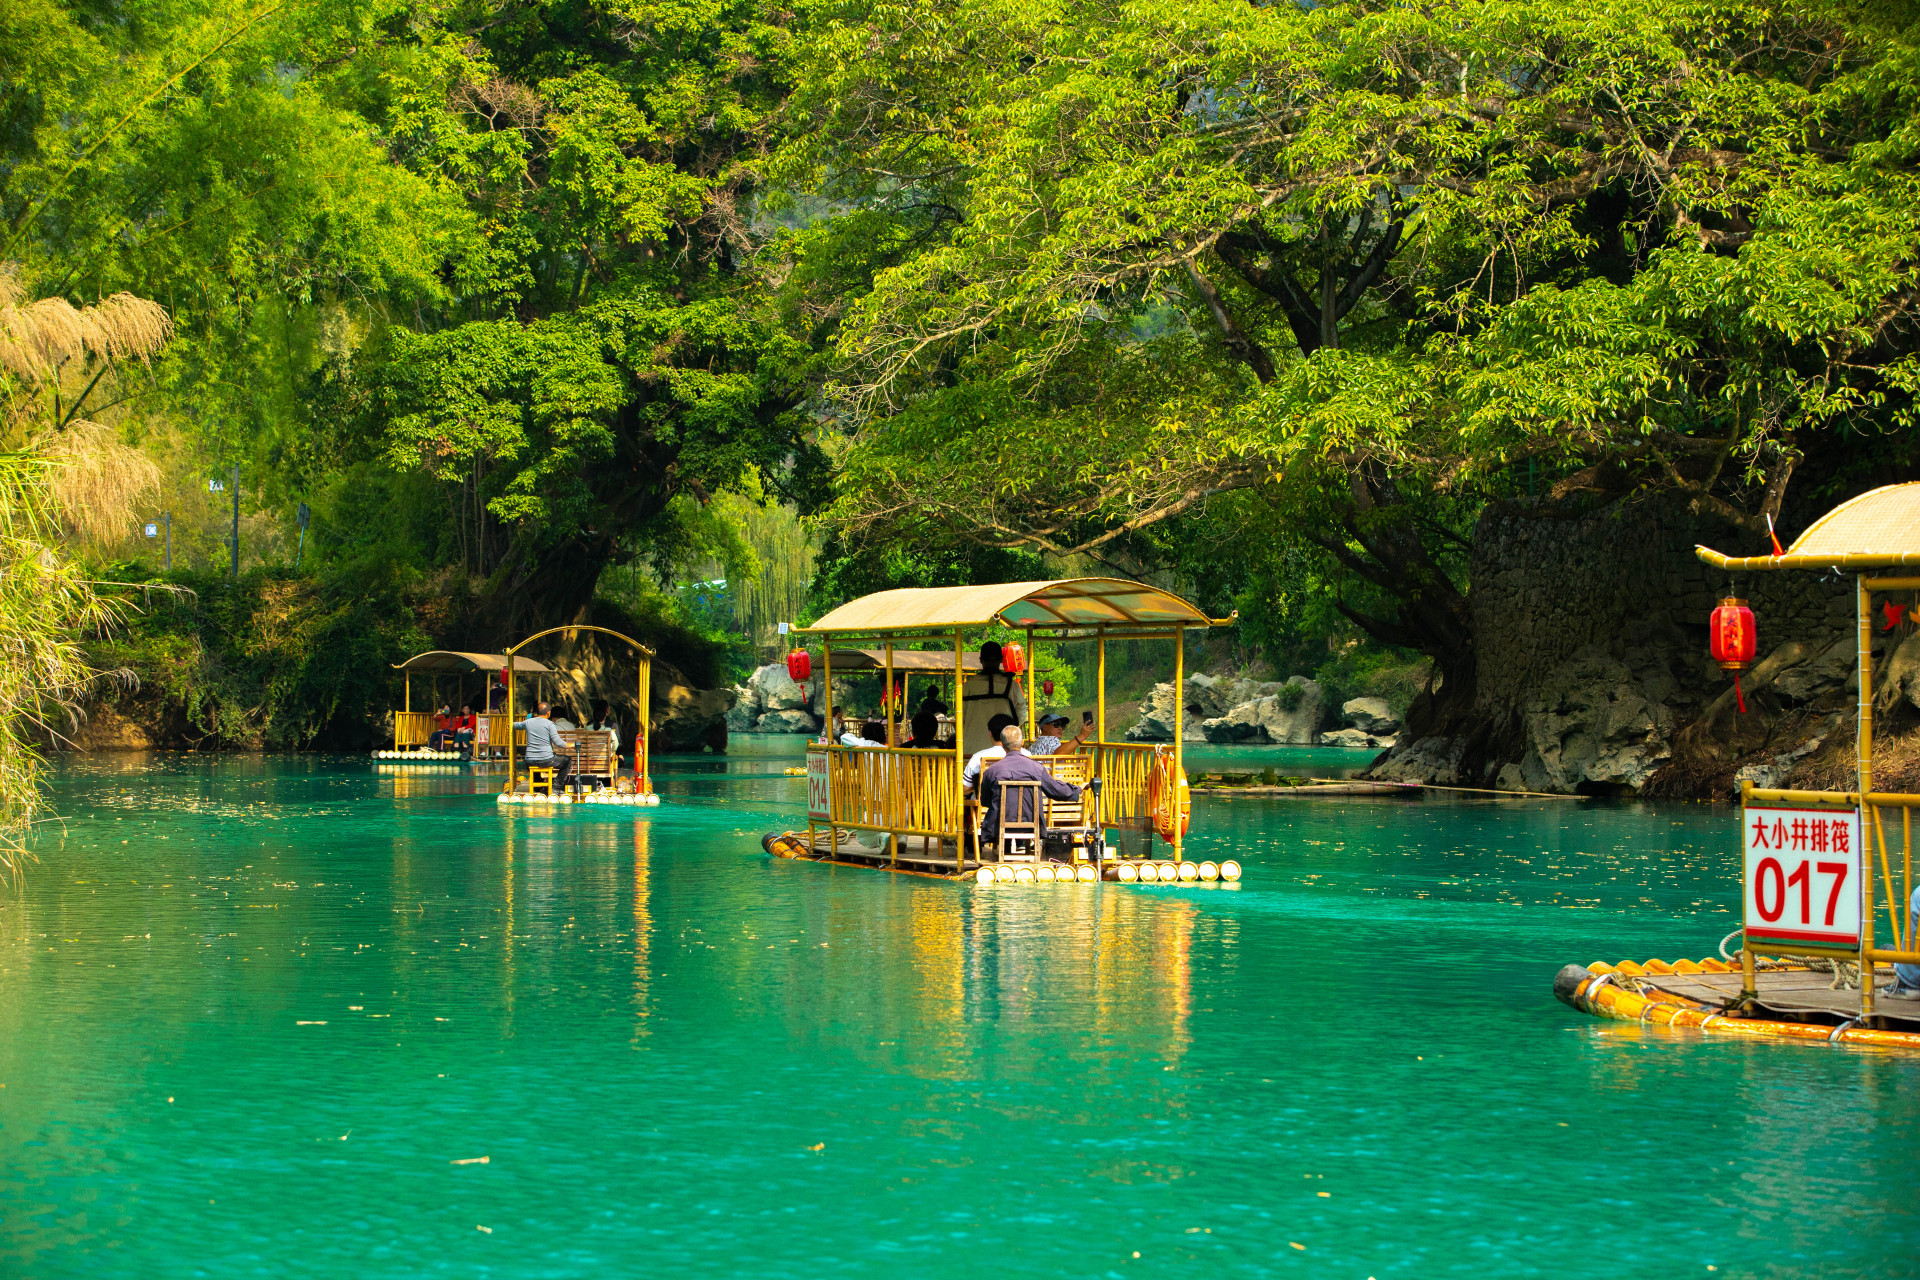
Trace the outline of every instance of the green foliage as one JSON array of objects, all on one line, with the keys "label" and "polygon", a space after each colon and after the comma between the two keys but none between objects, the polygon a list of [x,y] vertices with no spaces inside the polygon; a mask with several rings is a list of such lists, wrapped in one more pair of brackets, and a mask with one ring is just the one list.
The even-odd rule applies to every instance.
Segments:
[{"label": "green foliage", "polygon": [[1313,678],[1323,686],[1328,706],[1335,712],[1349,699],[1365,696],[1382,698],[1397,716],[1403,716],[1412,702],[1426,687],[1433,669],[1431,662],[1417,655],[1386,651],[1352,643],[1327,659],[1314,673]]},{"label": "green foliage", "polygon": [[179,590],[144,593],[124,628],[91,647],[97,665],[132,671],[138,687],[116,691],[105,700],[149,725],[162,728],[172,745],[291,749],[312,748],[365,749],[383,735],[383,714],[393,703],[398,680],[391,665],[432,645],[428,630],[448,601],[403,575],[322,581],[285,570],[259,569],[234,582],[216,574],[152,575],[144,564],[109,566],[122,581],[148,581]]},{"label": "green foliage", "polygon": [[1539,465],[1555,502],[1664,486],[1746,528],[1761,528],[1798,460],[1859,434],[1911,433],[1917,244],[1911,30],[1867,12],[1709,0],[1667,6],[1482,0],[1462,6],[1150,4],[1117,9],[1061,0],[1016,10],[961,0],[903,9],[847,0],[823,6],[796,48],[795,130],[774,169],[801,188],[857,207],[872,280],[836,329],[855,438],[833,515],[842,529],[916,548],[966,541],[1184,567],[1201,590],[1218,589],[1184,552],[1206,538],[1160,525],[1213,522],[1213,540],[1264,539],[1276,555],[1242,560],[1237,589],[1270,605],[1326,598],[1377,640],[1462,661],[1471,631],[1460,548],[1481,502],[1511,490],[1507,468]]},{"label": "green foliage", "polygon": [[736,684],[751,672],[753,663],[750,649],[694,591],[664,592],[653,577],[638,567],[613,567],[602,575],[593,607],[593,622],[632,636],[655,650],[661,659],[679,669],[696,687],[707,688]]}]

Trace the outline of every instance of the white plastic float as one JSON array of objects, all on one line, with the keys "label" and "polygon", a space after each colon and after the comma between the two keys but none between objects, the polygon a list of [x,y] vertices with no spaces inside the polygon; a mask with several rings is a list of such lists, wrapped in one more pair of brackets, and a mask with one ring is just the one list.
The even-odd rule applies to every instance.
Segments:
[{"label": "white plastic float", "polygon": [[432,762],[459,761],[465,759],[460,751],[408,750],[389,750],[377,750],[371,754],[373,759],[406,762]]},{"label": "white plastic float", "polygon": [[[1119,862],[1107,865],[1105,879],[1121,883],[1158,884],[1189,884],[1197,882],[1238,882],[1243,872],[1238,862],[1229,860],[1217,864],[1211,861],[1155,864],[1151,862]],[[968,877],[980,885],[1007,884],[1095,882],[1102,877],[1093,864],[1082,863],[1075,866],[1011,865],[1003,863],[979,868]]]},{"label": "white plastic float", "polygon": [[635,794],[598,791],[584,793],[576,800],[572,795],[564,792],[556,795],[521,793],[500,793],[496,798],[499,804],[566,805],[574,804],[637,807],[651,807],[660,805],[660,797],[654,793]]}]

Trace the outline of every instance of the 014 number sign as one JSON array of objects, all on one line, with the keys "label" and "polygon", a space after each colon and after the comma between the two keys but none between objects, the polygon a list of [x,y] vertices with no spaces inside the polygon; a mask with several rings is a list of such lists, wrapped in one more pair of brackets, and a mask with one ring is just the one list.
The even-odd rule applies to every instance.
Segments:
[{"label": "014 number sign", "polygon": [[807,756],[808,803],[810,817],[822,820],[831,820],[831,800],[829,760],[827,751],[810,751]]},{"label": "014 number sign", "polygon": [[1860,812],[1796,808],[1746,807],[1743,812],[1744,888],[1744,928],[1749,945],[1764,943],[1858,947],[1861,927],[1861,874],[1862,826]]}]

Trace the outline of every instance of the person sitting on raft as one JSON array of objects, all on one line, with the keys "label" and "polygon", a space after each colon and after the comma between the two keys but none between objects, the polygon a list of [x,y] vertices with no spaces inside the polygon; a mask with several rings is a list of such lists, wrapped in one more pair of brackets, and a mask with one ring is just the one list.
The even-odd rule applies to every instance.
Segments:
[{"label": "person sitting on raft", "polygon": [[935,749],[939,747],[939,722],[937,713],[925,709],[923,703],[923,709],[914,716],[911,723],[912,737],[905,745],[908,749]]},{"label": "person sitting on raft", "polygon": [[610,734],[610,751],[617,758],[620,748],[620,739],[615,722],[610,714],[610,703],[605,700],[599,700],[594,703],[592,720],[588,727],[594,731]]},{"label": "person sitting on raft", "polygon": [[[1010,782],[1037,782],[1046,796],[1059,801],[1072,801],[1080,797],[1080,788],[1057,778],[1022,749],[1025,734],[1017,725],[1010,725],[1002,730],[1003,757],[988,765],[981,776],[980,788],[984,804],[982,837],[988,847],[997,847],[1001,828],[1003,786]],[[1023,819],[1033,815],[1016,815]]]},{"label": "person sitting on raft", "polygon": [[1003,736],[1005,729],[1016,724],[1010,716],[996,715],[988,721],[987,728],[996,740],[994,744],[975,753],[969,760],[963,771],[962,783],[964,792],[970,796],[975,793],[982,770],[989,764],[1004,758],[1007,754]]},{"label": "person sitting on raft", "polygon": [[546,701],[537,704],[534,715],[530,716],[517,727],[525,729],[525,763],[530,767],[551,768],[555,770],[553,782],[557,786],[564,786],[573,768],[572,750],[560,736],[560,731],[549,718],[551,707]]},{"label": "person sitting on raft", "polygon": [[446,747],[453,739],[455,727],[450,708],[447,704],[442,704],[433,714],[434,729],[430,735],[428,745],[430,750],[440,750]]},{"label": "person sitting on raft", "polygon": [[476,719],[470,704],[463,704],[460,715],[453,720],[454,742],[456,749],[470,749],[474,738]]},{"label": "person sitting on raft", "polygon": [[1063,741],[1060,735],[1069,723],[1067,716],[1056,713],[1050,713],[1041,717],[1038,723],[1039,735],[1028,750],[1028,754],[1037,757],[1071,754],[1082,746],[1091,726],[1091,721],[1084,722],[1080,731],[1071,739]]}]

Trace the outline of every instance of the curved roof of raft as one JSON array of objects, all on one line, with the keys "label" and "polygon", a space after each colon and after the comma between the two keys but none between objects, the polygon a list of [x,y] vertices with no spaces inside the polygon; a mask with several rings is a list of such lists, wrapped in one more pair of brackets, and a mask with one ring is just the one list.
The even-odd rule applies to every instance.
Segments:
[{"label": "curved roof of raft", "polygon": [[[508,661],[505,655],[458,651],[436,651],[418,654],[399,664],[394,664],[394,669],[410,671],[424,671],[473,670],[498,672],[506,668]],[[515,656],[514,665],[515,672],[548,673],[550,669],[536,660],[523,656]]]},{"label": "curved roof of raft", "polygon": [[1202,627],[1229,624],[1233,619],[1211,619],[1184,598],[1145,584],[1113,578],[1076,578],[1070,579],[939,588],[906,588],[876,593],[839,606],[803,632],[863,633],[984,626],[999,623],[1010,627],[1043,629],[1148,626]]},{"label": "curved roof of raft", "polygon": [[1695,547],[1699,559],[1720,568],[1737,571],[1790,568],[1874,569],[1920,564],[1920,482],[1884,486],[1852,498],[1820,517],[1780,556],[1728,557],[1703,546]]}]

